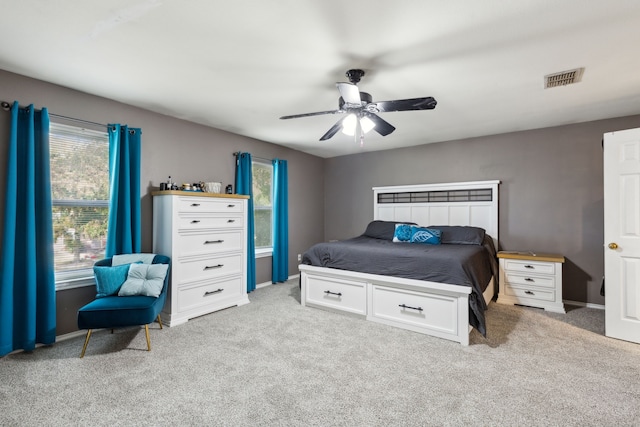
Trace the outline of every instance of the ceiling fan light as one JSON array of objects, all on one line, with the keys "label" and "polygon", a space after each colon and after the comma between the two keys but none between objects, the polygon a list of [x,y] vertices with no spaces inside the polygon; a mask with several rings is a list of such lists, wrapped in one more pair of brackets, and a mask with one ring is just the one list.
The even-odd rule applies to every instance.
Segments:
[{"label": "ceiling fan light", "polygon": [[360,119],[360,123],[362,130],[363,133],[366,133],[370,131],[375,127],[375,124],[369,117],[365,116]]},{"label": "ceiling fan light", "polygon": [[342,124],[342,133],[343,133],[350,136],[354,136],[355,132],[356,124],[357,117],[353,114],[349,114],[343,119]]}]

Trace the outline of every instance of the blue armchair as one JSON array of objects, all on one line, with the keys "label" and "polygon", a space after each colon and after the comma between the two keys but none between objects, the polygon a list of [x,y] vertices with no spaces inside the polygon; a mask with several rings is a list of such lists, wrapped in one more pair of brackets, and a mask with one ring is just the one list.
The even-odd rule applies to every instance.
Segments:
[{"label": "blue armchair", "polygon": [[[146,334],[147,350],[151,350],[148,325],[157,319],[161,330],[162,326],[160,313],[164,306],[168,289],[169,271],[167,270],[162,289],[158,297],[138,295],[132,296],[121,296],[115,295],[98,298],[84,306],[78,310],[78,329],[88,329],[80,357],[84,356],[93,329],[105,328],[113,330],[114,328],[144,325]],[[151,264],[170,264],[170,258],[163,255],[155,255]],[[94,266],[111,266],[113,261],[110,257],[96,262]]]}]

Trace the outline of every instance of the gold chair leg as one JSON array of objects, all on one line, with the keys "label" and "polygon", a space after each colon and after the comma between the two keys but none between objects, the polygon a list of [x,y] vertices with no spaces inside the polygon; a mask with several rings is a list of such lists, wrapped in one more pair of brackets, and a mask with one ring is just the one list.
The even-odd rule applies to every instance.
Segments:
[{"label": "gold chair leg", "polygon": [[160,329],[164,329],[163,328],[162,322],[160,314],[158,314],[157,319],[158,322],[160,326]]},{"label": "gold chair leg", "polygon": [[90,339],[92,330],[90,328],[87,332],[86,338],[84,343],[80,357],[81,358],[83,358],[84,357],[87,346]]},{"label": "gold chair leg", "polygon": [[151,349],[150,340],[148,324],[145,324],[145,330],[147,343],[148,351],[152,350]]}]

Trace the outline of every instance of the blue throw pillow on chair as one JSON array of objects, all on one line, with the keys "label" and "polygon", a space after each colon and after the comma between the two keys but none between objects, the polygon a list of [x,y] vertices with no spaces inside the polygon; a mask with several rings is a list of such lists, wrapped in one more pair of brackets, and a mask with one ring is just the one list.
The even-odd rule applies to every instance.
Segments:
[{"label": "blue throw pillow on chair", "polygon": [[127,278],[130,264],[121,265],[112,267],[108,266],[94,266],[93,269],[96,283],[97,293],[96,298],[102,298],[107,296],[116,295]]}]

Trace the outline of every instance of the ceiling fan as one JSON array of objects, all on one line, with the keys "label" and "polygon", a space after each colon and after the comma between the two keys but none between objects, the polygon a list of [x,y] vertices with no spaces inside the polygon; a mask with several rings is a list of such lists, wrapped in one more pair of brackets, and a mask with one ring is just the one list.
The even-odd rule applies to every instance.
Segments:
[{"label": "ceiling fan", "polygon": [[360,69],[351,69],[346,72],[349,82],[337,82],[336,85],[341,95],[339,99],[337,110],[324,111],[283,116],[279,119],[288,119],[321,115],[330,114],[348,114],[331,127],[319,140],[323,141],[329,139],[341,130],[347,134],[357,137],[359,133],[362,144],[364,134],[372,129],[383,136],[390,135],[396,128],[376,114],[382,112],[424,110],[434,109],[437,103],[433,97],[428,97],[387,101],[373,102],[372,97],[369,93],[359,91],[357,84],[366,73]]}]

